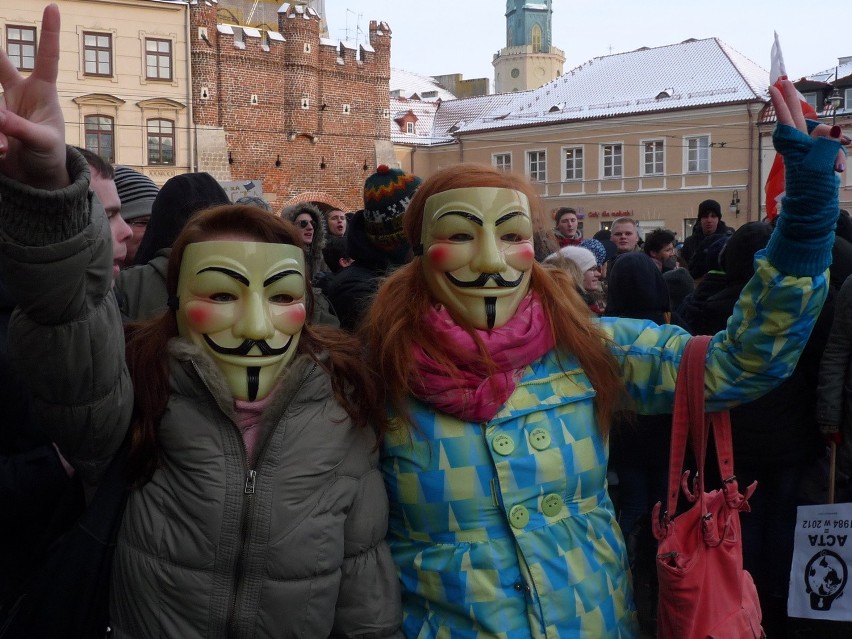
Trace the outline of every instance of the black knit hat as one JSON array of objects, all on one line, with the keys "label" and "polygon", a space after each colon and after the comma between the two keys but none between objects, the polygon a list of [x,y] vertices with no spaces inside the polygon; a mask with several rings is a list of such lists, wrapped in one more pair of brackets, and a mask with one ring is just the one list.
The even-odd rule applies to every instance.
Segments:
[{"label": "black knit hat", "polygon": [[144,264],[151,260],[159,250],[170,247],[186,223],[196,212],[212,206],[231,203],[226,192],[209,173],[195,173],[179,174],[169,179],[163,186],[158,194],[151,211],[151,218],[136,255],[135,264]]},{"label": "black knit hat", "polygon": [[701,202],[698,207],[698,218],[700,219],[713,213],[720,218],[722,217],[721,205],[716,201],[712,199],[708,199]]},{"label": "black knit hat", "polygon": [[398,169],[392,169],[385,165],[379,165],[376,172],[365,180],[364,189],[364,215],[366,235],[375,247],[387,253],[394,253],[406,244],[402,221],[402,217],[416,190],[422,182],[421,178]]},{"label": "black knit hat", "polygon": [[118,165],[114,167],[114,181],[121,204],[121,216],[126,221],[150,215],[153,203],[159,190],[155,183],[147,176],[138,171],[126,166]]}]

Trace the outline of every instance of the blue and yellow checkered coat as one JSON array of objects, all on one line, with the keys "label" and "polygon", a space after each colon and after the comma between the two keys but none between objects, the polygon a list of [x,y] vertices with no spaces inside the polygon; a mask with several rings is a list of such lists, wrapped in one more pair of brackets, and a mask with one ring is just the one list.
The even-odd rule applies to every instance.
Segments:
[{"label": "blue and yellow checkered coat", "polygon": [[[410,638],[471,639],[475,638],[636,637],[638,630],[625,546],[607,490],[608,444],[599,432],[594,409],[595,391],[573,355],[553,351],[527,366],[515,391],[495,417],[486,423],[465,423],[412,399],[413,428],[392,432],[385,441],[382,462],[391,504],[389,539],[404,591],[404,634]],[[795,278],[781,274],[764,258],[758,259],[758,272],[746,289],[726,331],[714,336],[707,358],[706,393],[709,410],[727,407],[759,396],[790,374],[826,294],[825,276]],[[639,413],[671,413],[678,363],[689,335],[679,328],[640,321],[606,318],[601,323]]]}]

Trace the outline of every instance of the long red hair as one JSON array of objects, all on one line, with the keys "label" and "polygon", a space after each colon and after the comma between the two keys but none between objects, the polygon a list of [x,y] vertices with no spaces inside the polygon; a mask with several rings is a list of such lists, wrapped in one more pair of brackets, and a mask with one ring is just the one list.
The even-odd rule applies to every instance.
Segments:
[{"label": "long red hair", "polygon": [[[447,368],[451,375],[459,373],[452,355],[437,338],[432,326],[423,320],[434,301],[423,276],[422,257],[415,257],[412,262],[394,272],[382,285],[362,327],[362,332],[371,360],[371,365],[384,384],[387,399],[398,415],[408,418],[408,398],[411,393],[410,374],[414,367],[412,344],[417,343],[430,356]],[[599,427],[604,436],[608,433],[614,407],[620,404],[624,390],[615,359],[607,349],[605,335],[591,320],[587,306],[580,297],[569,274],[534,263],[532,268],[530,287],[539,295],[558,348],[576,356],[596,391],[595,405]],[[538,196],[529,182],[518,176],[505,173],[484,165],[465,164],[442,169],[420,185],[404,216],[404,230],[411,247],[420,244],[425,203],[430,196],[453,189],[472,187],[489,187],[513,189],[526,194],[530,202],[534,228],[540,225],[543,214]],[[493,368],[493,363],[483,343],[478,340],[480,353],[486,365]],[[472,327],[461,318],[455,320],[476,338]]]},{"label": "long red hair", "polygon": [[[129,370],[134,383],[135,401],[134,418],[131,426],[130,479],[138,485],[148,480],[156,468],[159,456],[158,431],[160,421],[165,411],[170,393],[167,342],[179,334],[175,311],[170,308],[162,315],[131,327],[126,351]],[[329,374],[335,397],[358,427],[374,426],[380,439],[385,430],[386,420],[375,378],[361,356],[362,344],[352,336],[332,327],[311,325],[310,319],[313,307],[313,294],[309,282],[306,288],[308,322],[304,325],[296,352],[307,354]],[[166,286],[170,300],[176,297],[182,257],[187,246],[213,237],[230,234],[247,235],[259,242],[280,243],[303,247],[299,234],[293,224],[256,207],[240,205],[223,205],[197,214],[190,219],[173,244],[167,269]],[[321,353],[328,353],[328,360],[320,360]]]}]

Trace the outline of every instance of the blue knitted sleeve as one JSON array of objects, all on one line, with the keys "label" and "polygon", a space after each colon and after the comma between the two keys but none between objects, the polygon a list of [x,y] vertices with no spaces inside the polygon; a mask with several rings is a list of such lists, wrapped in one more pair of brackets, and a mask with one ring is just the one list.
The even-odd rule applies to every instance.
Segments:
[{"label": "blue knitted sleeve", "polygon": [[[826,138],[814,139],[790,126],[778,124],[773,135],[774,147],[784,157],[786,188],[775,230],[766,249],[767,258],[780,272],[795,276],[815,276],[824,272],[830,264],[835,228],[839,213],[838,194],[839,179],[834,170],[834,164],[840,143]],[[815,123],[808,122],[810,131]]]}]

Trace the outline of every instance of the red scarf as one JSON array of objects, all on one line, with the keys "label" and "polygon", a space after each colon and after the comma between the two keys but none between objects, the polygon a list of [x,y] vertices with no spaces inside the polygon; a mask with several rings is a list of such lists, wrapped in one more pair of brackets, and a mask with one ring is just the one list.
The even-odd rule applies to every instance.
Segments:
[{"label": "red scarf", "polygon": [[419,345],[412,346],[417,370],[410,381],[415,395],[435,408],[465,421],[482,422],[493,418],[513,392],[525,367],[551,350],[555,342],[538,295],[530,293],[522,301],[514,316],[503,326],[489,331],[476,328],[475,332],[484,344],[496,368],[491,375],[478,350],[472,335],[456,324],[444,306],[430,309],[426,318],[435,328],[436,340],[451,357],[461,374],[453,377],[447,369],[425,353]]}]

